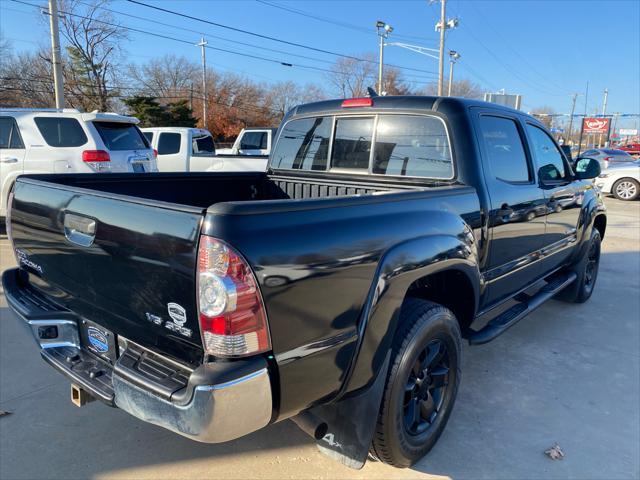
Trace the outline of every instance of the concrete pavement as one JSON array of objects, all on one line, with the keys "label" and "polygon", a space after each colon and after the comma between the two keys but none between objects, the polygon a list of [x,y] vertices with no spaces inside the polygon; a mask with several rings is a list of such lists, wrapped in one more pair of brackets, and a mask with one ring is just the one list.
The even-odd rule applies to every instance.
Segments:
[{"label": "concrete pavement", "polygon": [[[449,426],[432,452],[411,469],[399,470],[370,461],[361,472],[351,470],[319,454],[312,441],[290,422],[283,422],[236,441],[218,445],[198,444],[96,402],[80,410],[70,403],[68,382],[41,361],[34,342],[7,307],[4,295],[0,299],[0,409],[12,412],[0,418],[0,479],[81,478],[400,478],[511,479],[564,478],[623,479],[640,478],[640,202],[625,203],[608,198],[609,218],[598,282],[592,300],[580,306],[551,301],[497,340],[487,345],[465,349],[461,389]],[[15,263],[6,236],[0,240],[0,270]],[[552,461],[542,452],[557,442],[566,453],[563,461]]]}]

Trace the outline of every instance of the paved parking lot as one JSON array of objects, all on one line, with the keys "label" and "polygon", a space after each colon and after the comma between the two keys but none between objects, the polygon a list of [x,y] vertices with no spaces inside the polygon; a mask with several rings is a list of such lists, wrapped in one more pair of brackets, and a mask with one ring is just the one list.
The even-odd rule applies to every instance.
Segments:
[{"label": "paved parking lot", "polygon": [[[598,283],[591,301],[581,306],[551,301],[493,343],[464,350],[463,381],[455,409],[445,433],[431,454],[410,470],[399,470],[369,462],[362,471],[351,471],[318,453],[312,441],[287,421],[236,441],[219,445],[198,444],[96,402],[80,410],[70,403],[68,382],[41,361],[32,340],[7,307],[4,295],[0,299],[0,410],[12,412],[0,418],[0,478],[227,478],[501,478],[585,478],[611,479],[640,477],[640,202],[624,203],[608,198],[609,220]],[[5,236],[0,241],[1,271],[15,263]],[[567,456],[561,461],[551,461],[542,452],[557,442]]]}]

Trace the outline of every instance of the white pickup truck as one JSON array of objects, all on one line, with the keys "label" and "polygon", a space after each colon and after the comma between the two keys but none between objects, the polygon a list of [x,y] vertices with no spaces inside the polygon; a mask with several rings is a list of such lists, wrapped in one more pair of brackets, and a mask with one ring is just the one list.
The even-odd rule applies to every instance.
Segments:
[{"label": "white pickup truck", "polygon": [[178,171],[182,172],[225,171],[266,171],[268,156],[251,156],[235,154],[225,155],[216,150],[214,141],[209,131],[204,129],[181,127],[154,127],[141,129],[144,135],[157,153],[157,160],[158,170],[162,172]]},{"label": "white pickup truck", "polygon": [[246,128],[241,131],[231,148],[219,149],[217,154],[226,155],[268,156],[271,153],[272,143],[278,128],[257,128]]}]

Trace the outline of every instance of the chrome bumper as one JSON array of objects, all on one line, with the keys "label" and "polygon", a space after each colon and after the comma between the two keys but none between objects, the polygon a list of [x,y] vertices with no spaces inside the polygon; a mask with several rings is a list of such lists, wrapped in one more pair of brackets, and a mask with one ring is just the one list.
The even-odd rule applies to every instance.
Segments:
[{"label": "chrome bumper", "polygon": [[[111,406],[116,406],[142,420],[162,427],[197,441],[209,443],[219,443],[235,439],[264,427],[272,420],[272,391],[266,360],[259,358],[243,361],[204,365],[192,372],[192,378],[204,379],[202,384],[186,385],[179,399],[166,399],[138,385],[118,373],[121,355],[113,367],[101,361],[81,348],[77,320],[73,312],[45,310],[38,308],[37,302],[30,306],[28,290],[17,281],[17,269],[4,272],[2,279],[6,298],[13,311],[22,319],[33,335],[45,361],[68,378],[74,384]],[[91,370],[97,368],[102,369],[100,376],[91,376]],[[187,396],[185,388],[191,391]]]}]

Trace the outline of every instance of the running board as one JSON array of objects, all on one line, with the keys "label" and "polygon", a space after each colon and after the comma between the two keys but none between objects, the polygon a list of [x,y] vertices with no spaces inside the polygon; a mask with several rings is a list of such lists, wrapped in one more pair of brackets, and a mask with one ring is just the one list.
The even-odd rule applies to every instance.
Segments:
[{"label": "running board", "polygon": [[577,276],[575,272],[556,274],[549,278],[548,283],[538,291],[535,295],[529,296],[521,294],[513,298],[520,302],[488,322],[481,330],[475,331],[471,330],[468,339],[470,345],[479,345],[487,343],[499,336],[545,302],[576,280]]}]

